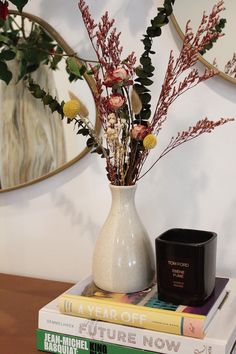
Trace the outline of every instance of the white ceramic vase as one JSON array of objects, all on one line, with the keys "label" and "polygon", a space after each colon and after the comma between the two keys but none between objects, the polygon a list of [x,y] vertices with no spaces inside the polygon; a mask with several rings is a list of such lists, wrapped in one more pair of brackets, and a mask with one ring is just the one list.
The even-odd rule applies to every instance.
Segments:
[{"label": "white ceramic vase", "polygon": [[110,185],[110,189],[112,194],[112,203],[110,211],[106,221],[102,228],[97,240],[93,256],[93,264],[92,273],[95,284],[102,289],[113,292],[124,293],[134,292],[142,290],[149,286],[154,277],[154,255],[152,246],[148,235],[144,227],[136,210],[135,203],[135,198],[136,185],[132,186],[118,186]]}]

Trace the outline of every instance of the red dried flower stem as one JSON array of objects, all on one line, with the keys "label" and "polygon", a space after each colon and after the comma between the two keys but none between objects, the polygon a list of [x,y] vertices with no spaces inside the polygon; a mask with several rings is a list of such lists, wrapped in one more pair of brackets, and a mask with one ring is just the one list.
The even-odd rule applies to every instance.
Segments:
[{"label": "red dried flower stem", "polygon": [[[117,29],[113,27],[114,23],[114,19],[110,20],[109,21],[108,12],[107,12],[102,16],[101,20],[97,25],[92,18],[89,9],[84,0],[80,0],[78,5],[81,12],[84,23],[89,37],[98,60],[104,81],[105,72],[109,73],[116,68],[121,65],[121,60],[120,56],[122,52],[123,48],[120,46],[120,42],[119,38],[121,33],[117,33]],[[100,119],[104,123],[107,112],[106,108],[102,99],[102,83],[98,75],[94,76],[97,85],[100,89],[95,98],[95,102],[99,105]],[[133,53],[131,53],[126,60],[124,66],[125,64],[130,71],[134,68],[133,67],[136,59]],[[126,90],[126,96],[129,101],[129,96]],[[106,90],[106,96],[109,96],[107,88]],[[129,110],[130,108],[130,101],[129,103]]]},{"label": "red dried flower stem", "polygon": [[177,136],[176,137],[172,137],[170,142],[167,146],[162,152],[159,156],[157,160],[149,167],[147,171],[138,178],[138,180],[142,178],[156,165],[159,160],[172,150],[186,142],[187,142],[194,139],[198,137],[204,133],[210,133],[217,127],[226,124],[226,123],[235,120],[231,118],[221,118],[217,121],[211,121],[206,118],[205,119],[199,120],[196,124],[195,126],[191,127],[186,131],[178,132]]},{"label": "red dried flower stem", "polygon": [[219,20],[218,13],[223,10],[222,1],[220,1],[213,9],[209,17],[204,14],[202,18],[200,26],[199,25],[195,38],[188,22],[186,26],[185,36],[183,42],[183,46],[179,56],[175,63],[172,52],[171,52],[164,81],[158,102],[154,114],[151,125],[151,130],[158,134],[161,128],[163,123],[166,119],[169,106],[182,94],[202,81],[204,81],[217,74],[218,71],[210,69],[206,69],[203,75],[199,75],[198,70],[193,68],[188,75],[186,75],[184,79],[178,83],[179,79],[184,72],[196,64],[198,57],[198,53],[212,40],[221,36],[221,34],[213,30]]},{"label": "red dried flower stem", "polygon": [[[107,12],[102,16],[101,20],[97,25],[92,18],[89,9],[84,0],[80,0],[78,5],[89,37],[92,45],[97,56],[98,60],[102,67],[107,71],[111,70],[120,65],[121,61],[120,56],[123,49],[120,45],[119,36],[120,38],[120,33],[117,33],[117,28],[112,28],[114,24],[114,19],[110,20],[109,21],[108,12]],[[96,44],[94,44],[94,40],[96,40]],[[97,31],[94,30],[97,29]]]},{"label": "red dried flower stem", "polygon": [[[210,41],[223,35],[213,30],[219,21],[219,14],[223,9],[223,1],[219,1],[217,5],[214,6],[209,16],[203,15],[203,16],[195,37],[190,26],[190,21],[186,25],[185,36],[183,42],[183,46],[178,58],[177,58],[175,62],[172,51],[171,51],[164,81],[157,105],[149,129],[150,132],[158,134],[162,128],[163,124],[167,118],[168,109],[173,102],[181,95],[201,82],[206,80],[218,74],[218,71],[214,69],[205,69],[204,73],[201,76],[196,68],[192,69],[181,81],[179,79],[183,73],[194,65],[195,65],[198,59],[198,54]],[[145,174],[164,156],[170,151],[184,142],[191,140],[204,132],[208,132],[208,120],[204,120],[197,123],[190,135],[184,135],[186,132],[179,133],[182,138],[181,143],[178,139],[171,142],[164,151]],[[140,172],[150,152],[142,155],[137,163]],[[214,125],[219,126],[219,121],[215,122],[209,122]],[[200,125],[203,129],[203,131],[197,130]],[[230,120],[225,120],[225,122],[220,124],[224,124]],[[185,136],[186,140],[185,141],[181,134]],[[198,133],[194,135],[195,129]]]}]

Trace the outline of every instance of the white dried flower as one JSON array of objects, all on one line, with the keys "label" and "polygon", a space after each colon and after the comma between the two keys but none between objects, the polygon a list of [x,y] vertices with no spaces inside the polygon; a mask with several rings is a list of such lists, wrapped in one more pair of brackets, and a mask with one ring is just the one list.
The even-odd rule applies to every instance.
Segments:
[{"label": "white dried flower", "polygon": [[110,113],[108,116],[108,120],[110,124],[112,124],[116,123],[116,115],[114,113]]},{"label": "white dried flower", "polygon": [[108,127],[107,130],[107,134],[110,135],[115,133],[115,129],[113,128]]},{"label": "white dried flower", "polygon": [[108,141],[109,140],[113,140],[118,138],[118,136],[117,132],[114,128],[108,127],[105,134],[104,134]]},{"label": "white dried flower", "polygon": [[112,118],[112,119],[109,120],[109,124],[112,125],[116,123],[116,120]]}]

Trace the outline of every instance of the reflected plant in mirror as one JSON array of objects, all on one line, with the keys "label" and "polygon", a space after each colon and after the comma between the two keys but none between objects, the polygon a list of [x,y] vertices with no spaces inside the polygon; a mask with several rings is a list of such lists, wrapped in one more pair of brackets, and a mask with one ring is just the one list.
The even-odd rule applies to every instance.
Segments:
[{"label": "reflected plant in mirror", "polygon": [[[236,62],[235,55],[236,57],[235,38],[235,21],[234,16],[236,9],[236,3],[232,0],[224,0],[224,10],[223,17],[220,21],[215,30],[220,32],[224,35],[219,42],[210,44],[207,51],[205,50],[200,52],[199,60],[209,67],[216,67],[219,71],[219,75],[231,82],[235,84],[236,82]],[[191,17],[191,23],[194,30],[197,28],[199,16],[201,16],[204,10],[208,11],[214,4],[214,0],[204,1],[205,0],[200,0],[196,2],[191,2],[187,0],[176,1],[174,13],[171,17],[173,24],[181,38],[184,39],[184,30],[186,21]]]},{"label": "reflected plant in mirror", "polygon": [[7,18],[9,13],[9,3],[14,5],[14,7],[15,5],[17,9],[20,13],[22,11],[23,7],[27,4],[29,0],[11,0],[5,1],[7,0],[2,1],[2,0],[0,2],[0,19],[4,20],[4,22]]},{"label": "reflected plant in mirror", "polygon": [[[61,98],[77,97],[73,93],[77,88],[77,80],[82,78],[85,68],[74,52],[65,42],[59,34],[44,21],[32,15],[11,10],[9,12],[6,3],[1,3],[4,8],[0,21],[0,80],[1,110],[2,118],[0,122],[0,178],[2,190],[6,190],[38,180],[42,177],[53,174],[62,169],[67,165],[76,161],[88,152],[84,139],[80,139],[80,143],[74,142],[70,136],[74,136],[73,127],[69,130],[62,121],[64,116],[62,107],[64,103]],[[97,132],[99,127],[96,121],[96,110],[92,94],[93,86],[93,79],[85,76],[82,86],[86,103],[92,108],[91,117]]]}]

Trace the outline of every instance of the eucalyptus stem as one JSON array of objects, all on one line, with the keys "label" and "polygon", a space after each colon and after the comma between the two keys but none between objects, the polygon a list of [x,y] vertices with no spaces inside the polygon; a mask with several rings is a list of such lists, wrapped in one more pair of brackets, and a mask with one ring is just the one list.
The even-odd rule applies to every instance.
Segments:
[{"label": "eucalyptus stem", "polygon": [[105,148],[103,147],[102,143],[102,139],[98,136],[94,127],[91,121],[87,118],[81,118],[80,116],[80,118],[77,122],[81,121],[88,130],[89,132],[89,136],[94,139],[94,140],[98,147],[102,149],[103,154],[106,159],[110,158],[109,157],[107,153]]},{"label": "eucalyptus stem", "polygon": [[25,21],[24,17],[21,17],[21,24],[22,24],[21,28],[22,34],[24,39],[26,40],[27,37],[25,31]]}]

